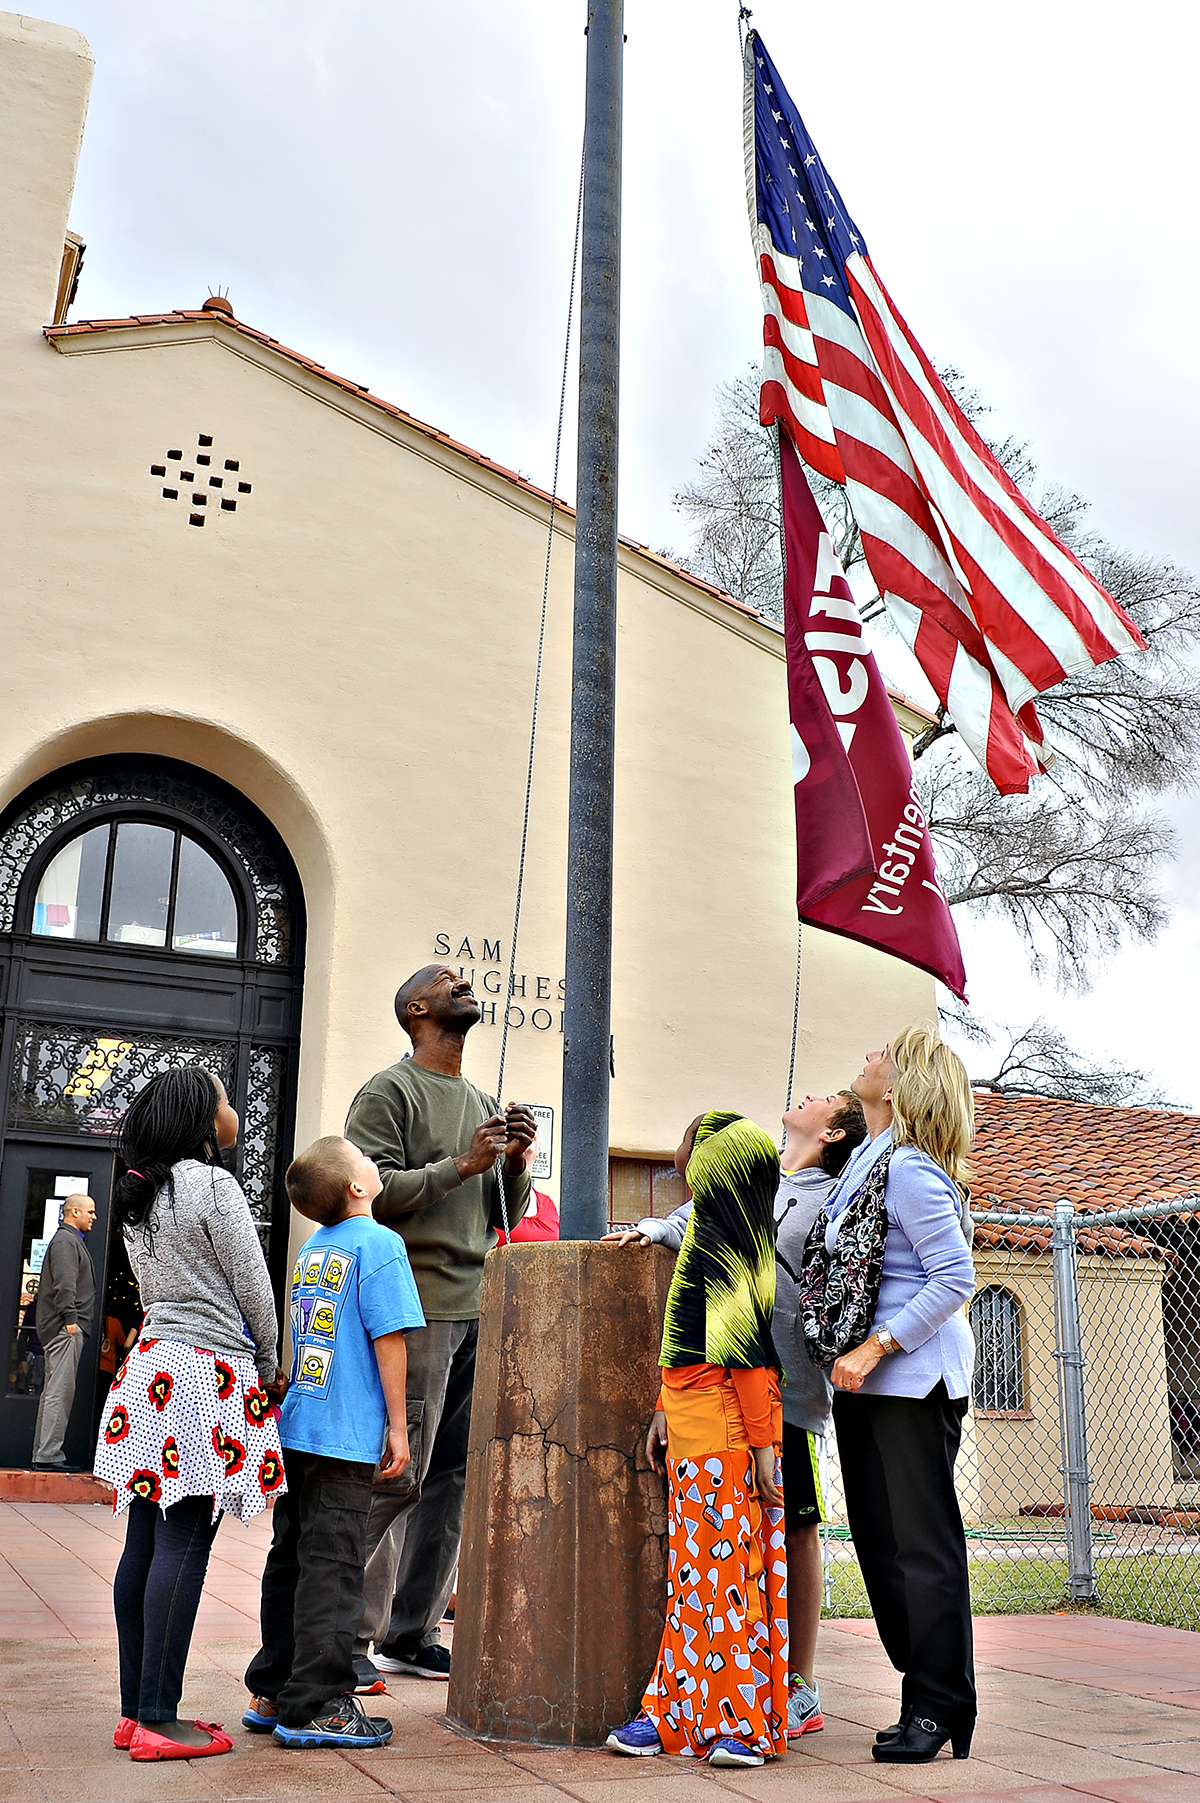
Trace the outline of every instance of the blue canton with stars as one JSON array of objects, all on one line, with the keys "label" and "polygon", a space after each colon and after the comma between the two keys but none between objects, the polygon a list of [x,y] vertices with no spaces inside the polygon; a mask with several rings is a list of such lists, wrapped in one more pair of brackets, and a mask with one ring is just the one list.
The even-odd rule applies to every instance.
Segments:
[{"label": "blue canton with stars", "polygon": [[798,258],[804,289],[824,296],[855,317],[843,276],[845,260],[855,252],[867,255],[867,248],[825,168],[758,34],[750,33],[746,53],[754,59],[757,217],[767,227],[777,248]]}]

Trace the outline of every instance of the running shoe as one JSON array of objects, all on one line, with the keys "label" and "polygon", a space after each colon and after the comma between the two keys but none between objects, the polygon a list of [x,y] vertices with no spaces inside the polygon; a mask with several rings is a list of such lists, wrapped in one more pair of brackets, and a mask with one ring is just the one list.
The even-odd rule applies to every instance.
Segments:
[{"label": "running shoe", "polygon": [[815,1684],[810,1687],[801,1677],[797,1676],[790,1681],[788,1699],[788,1712],[786,1737],[790,1740],[806,1733],[822,1730],[824,1725],[818,1688]]},{"label": "running shoe", "polygon": [[630,1756],[653,1756],[664,1751],[656,1728],[643,1711],[633,1720],[611,1732],[604,1744],[615,1753]]},{"label": "running shoe", "polygon": [[760,1766],[765,1763],[763,1755],[755,1752],[741,1740],[727,1736],[715,1742],[708,1756],[708,1764],[716,1766]]},{"label": "running shoe", "polygon": [[252,1733],[270,1733],[277,1725],[278,1719],[276,1706],[273,1701],[259,1696],[252,1696],[249,1704],[241,1719],[243,1725]]},{"label": "running shoe", "polygon": [[392,1738],[393,1726],[388,1718],[367,1716],[355,1695],[348,1693],[336,1699],[325,1709],[301,1727],[289,1727],[277,1722],[272,1737],[281,1745],[294,1749],[329,1747],[352,1747],[367,1748],[385,1745]]},{"label": "running shoe", "polygon": [[437,1643],[418,1648],[413,1654],[388,1655],[378,1650],[374,1651],[373,1662],[378,1671],[384,1673],[401,1673],[427,1679],[445,1681],[449,1679],[451,1658],[449,1649]]},{"label": "running shoe", "polygon": [[355,1689],[357,1694],[367,1694],[374,1695],[383,1693],[386,1689],[385,1680],[372,1660],[364,1654],[355,1654],[352,1660],[355,1678]]}]

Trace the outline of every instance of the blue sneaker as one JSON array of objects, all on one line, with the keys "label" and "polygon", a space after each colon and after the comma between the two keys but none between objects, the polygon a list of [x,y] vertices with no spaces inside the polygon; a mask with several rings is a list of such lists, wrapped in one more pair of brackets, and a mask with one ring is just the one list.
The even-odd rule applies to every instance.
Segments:
[{"label": "blue sneaker", "polygon": [[278,1718],[275,1704],[268,1699],[253,1696],[242,1718],[242,1724],[252,1733],[270,1733],[277,1725]]},{"label": "blue sneaker", "polygon": [[612,1731],[605,1742],[606,1746],[615,1753],[631,1756],[654,1756],[664,1751],[656,1728],[643,1711],[629,1723]]},{"label": "blue sneaker", "polygon": [[764,1756],[755,1752],[741,1740],[730,1737],[724,1737],[715,1742],[708,1756],[708,1763],[715,1766],[760,1766],[765,1763]]},{"label": "blue sneaker", "polygon": [[336,1699],[309,1722],[300,1727],[287,1727],[280,1723],[275,1724],[273,1737],[279,1744],[294,1749],[329,1747],[348,1747],[369,1748],[385,1745],[392,1738],[393,1725],[386,1717],[367,1717],[355,1695],[349,1693]]}]

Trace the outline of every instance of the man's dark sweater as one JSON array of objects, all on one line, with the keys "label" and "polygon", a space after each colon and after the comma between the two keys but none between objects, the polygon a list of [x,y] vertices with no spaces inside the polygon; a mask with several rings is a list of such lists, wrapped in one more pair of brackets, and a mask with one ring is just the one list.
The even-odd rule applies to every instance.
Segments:
[{"label": "man's dark sweater", "polygon": [[[427,1320],[468,1321],[479,1316],[483,1261],[502,1223],[499,1187],[493,1170],[463,1180],[454,1165],[454,1157],[467,1151],[476,1128],[499,1111],[496,1102],[464,1078],[436,1073],[407,1058],[372,1077],[353,1100],[346,1121],[345,1136],[377,1164],[384,1187],[373,1208],[377,1218],[397,1231],[404,1240]],[[524,1216],[530,1197],[530,1176],[525,1169],[504,1178],[509,1221],[514,1225]]]},{"label": "man's dark sweater", "polygon": [[37,1333],[44,1347],[69,1325],[77,1325],[84,1335],[90,1334],[95,1294],[95,1275],[84,1237],[74,1226],[62,1225],[54,1234],[47,1249],[40,1276],[37,1299]]}]

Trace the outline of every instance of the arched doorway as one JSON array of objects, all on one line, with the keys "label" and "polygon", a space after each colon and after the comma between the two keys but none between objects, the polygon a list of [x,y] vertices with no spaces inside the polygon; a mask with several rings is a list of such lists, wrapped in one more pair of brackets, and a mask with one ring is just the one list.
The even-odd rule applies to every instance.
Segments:
[{"label": "arched doorway", "polygon": [[123,1251],[108,1238],[108,1204],[113,1174],[112,1132],[134,1095],[156,1071],[184,1062],[202,1062],[222,1078],[243,1123],[234,1164],[259,1226],[278,1298],[287,1260],[288,1212],[281,1179],[291,1145],[303,967],[304,917],[299,879],[286,848],[268,821],[236,790],[193,766],[158,757],[109,756],[72,765],[42,779],[0,814],[0,1067],[3,1139],[0,1151],[0,1325],[8,1355],[0,1380],[0,1466],[28,1463],[41,1383],[34,1300],[41,1257],[64,1195],[87,1188],[98,1208],[90,1243],[100,1305],[81,1368],[65,1453],[69,1462],[88,1464],[105,1383],[99,1368],[105,1311],[121,1297]]}]

